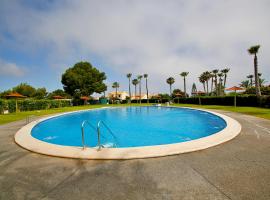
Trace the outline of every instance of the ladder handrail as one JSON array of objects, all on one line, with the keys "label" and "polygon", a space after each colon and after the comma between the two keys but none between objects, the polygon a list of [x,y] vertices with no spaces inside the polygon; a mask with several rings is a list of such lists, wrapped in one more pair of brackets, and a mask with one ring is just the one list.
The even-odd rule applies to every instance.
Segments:
[{"label": "ladder handrail", "polygon": [[97,129],[87,120],[84,120],[81,125],[82,137],[82,142],[83,148],[84,150],[86,146],[85,143],[85,139],[84,134],[85,136],[84,131],[84,125],[87,124],[92,128],[95,130]]},{"label": "ladder handrail", "polygon": [[97,124],[97,128],[98,138],[98,143],[99,149],[101,147],[100,142],[100,130],[101,124],[108,130],[115,140],[116,142],[117,140],[117,139],[113,132],[112,131],[106,124],[104,121],[100,120]]},{"label": "ladder handrail", "polygon": [[93,126],[88,120],[84,120],[81,125],[82,137],[82,145],[84,150],[86,148],[85,141],[85,136],[84,129],[86,124],[88,125],[96,131],[97,131],[97,136],[98,142],[97,147],[98,145],[98,150],[100,150],[103,146],[102,144],[101,146],[100,136],[101,138],[101,133],[100,129],[102,124],[109,132],[113,137],[116,142],[117,142],[117,139],[113,132],[102,120],[98,121],[97,126],[98,127]]}]

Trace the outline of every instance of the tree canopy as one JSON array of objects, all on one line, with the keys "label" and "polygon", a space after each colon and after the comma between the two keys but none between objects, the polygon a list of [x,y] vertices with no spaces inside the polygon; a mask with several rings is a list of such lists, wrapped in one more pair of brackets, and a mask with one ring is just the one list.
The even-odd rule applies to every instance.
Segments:
[{"label": "tree canopy", "polygon": [[48,98],[51,99],[54,97],[52,96],[61,96],[65,98],[70,98],[70,95],[66,93],[64,93],[66,92],[61,89],[56,89],[58,90],[55,90],[48,94]]},{"label": "tree canopy", "polygon": [[18,85],[14,87],[13,87],[12,91],[17,92],[23,95],[28,97],[32,97],[35,96],[36,90],[34,87],[26,83],[22,83]]},{"label": "tree canopy", "polygon": [[181,97],[185,97],[185,92],[184,92],[180,89],[174,89],[172,93],[172,97],[174,98],[179,97],[177,98]]},{"label": "tree canopy", "polygon": [[248,52],[251,54],[257,54],[258,51],[260,47],[260,45],[256,45],[251,47],[248,49]]},{"label": "tree canopy", "polygon": [[66,70],[64,74],[62,75],[62,79],[61,81],[64,86],[64,88],[65,92],[73,96],[76,95],[83,95],[88,96],[94,93],[101,93],[107,90],[107,86],[102,82],[106,80],[106,76],[104,72],[101,72],[90,64],[89,62],[80,62],[78,63],[77,63],[72,67]]},{"label": "tree canopy", "polygon": [[1,94],[0,92],[0,97],[2,98],[6,98],[4,97],[12,92],[16,92],[22,94],[24,96],[37,99],[41,99],[46,97],[47,93],[46,88],[42,87],[43,88],[36,88],[32,86],[27,83],[22,83],[16,86],[11,89],[4,91]]}]

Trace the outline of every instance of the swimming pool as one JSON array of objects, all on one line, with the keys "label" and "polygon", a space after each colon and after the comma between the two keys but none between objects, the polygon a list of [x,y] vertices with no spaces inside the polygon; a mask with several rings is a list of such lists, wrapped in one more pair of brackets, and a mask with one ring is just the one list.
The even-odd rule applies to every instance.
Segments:
[{"label": "swimming pool", "polygon": [[98,142],[97,139],[96,125],[101,120],[108,126],[111,131],[107,130],[105,126],[101,126],[100,131],[101,135],[100,140],[101,145],[110,148],[137,147],[169,144],[183,142],[192,140],[211,135],[218,132],[226,127],[226,122],[220,117],[210,113],[203,111],[184,108],[164,107],[120,107],[122,108],[98,109],[68,114],[46,120],[36,125],[32,130],[32,136],[45,142],[61,145],[74,146],[82,146],[82,142],[81,125],[84,120],[88,120],[92,125],[85,125],[85,144],[90,147],[96,147]]},{"label": "swimming pool", "polygon": [[[139,107],[109,107],[98,109],[68,113],[50,117],[29,124],[21,129],[15,136],[15,141],[22,146],[30,150],[41,153],[52,155],[67,157],[91,158],[95,157],[103,159],[108,157],[118,159],[124,158],[145,157],[152,157],[164,155],[168,155],[185,152],[203,149],[216,145],[233,138],[240,132],[241,128],[240,124],[231,118],[220,114],[202,110],[186,108],[145,106]],[[100,143],[101,149],[96,148],[98,144],[97,124],[101,120],[105,123],[100,128]],[[84,127],[84,144],[88,147],[82,151],[82,131],[81,124],[86,119],[90,124],[86,123]],[[69,154],[66,152],[74,152]],[[143,153],[142,155],[137,155]]]}]

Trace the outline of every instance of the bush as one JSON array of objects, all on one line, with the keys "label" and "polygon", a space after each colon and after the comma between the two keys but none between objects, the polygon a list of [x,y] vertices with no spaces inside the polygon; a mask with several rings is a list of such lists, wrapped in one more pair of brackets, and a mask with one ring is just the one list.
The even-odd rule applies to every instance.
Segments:
[{"label": "bush", "polygon": [[9,113],[15,112],[16,110],[16,100],[10,100],[6,103],[8,103],[8,109]]},{"label": "bush", "polygon": [[261,107],[263,107],[270,108],[270,95],[265,95],[261,97],[259,101],[260,108]]},{"label": "bush", "polygon": [[[45,110],[43,109],[57,108],[71,106],[70,102],[69,101],[59,100],[36,100],[28,99],[26,100],[18,100],[17,102],[18,106],[18,110],[22,111]],[[0,99],[0,113],[3,113],[4,110],[8,109],[9,113],[15,112],[16,110],[16,100],[6,100]]]},{"label": "bush", "polygon": [[[254,95],[238,95],[237,98],[237,106],[242,106],[261,107],[270,107],[270,96],[263,96],[260,98],[258,98]],[[200,97],[202,106],[203,105],[223,105],[230,106],[234,105],[234,96],[227,96],[215,97],[207,96],[203,96],[201,97]],[[175,98],[174,101],[175,103],[192,104],[199,104],[199,97],[191,97],[189,98]]]},{"label": "bush", "polygon": [[[171,100],[167,99],[163,98],[165,99],[149,99],[149,103],[165,103]],[[139,98],[138,100],[133,100],[135,99],[131,100],[131,103],[139,103],[140,102]],[[147,99],[143,99],[142,98],[141,103],[147,103]]]},{"label": "bush", "polygon": [[3,110],[7,110],[8,109],[8,105],[6,101],[1,99],[0,100],[0,114],[1,114],[5,111]]},{"label": "bush", "polygon": [[[270,86],[262,86],[261,88],[260,86],[261,94],[264,95],[270,95]],[[251,94],[255,95],[256,93],[256,88],[254,87],[251,87],[247,88],[245,92],[242,93],[246,94]]]}]

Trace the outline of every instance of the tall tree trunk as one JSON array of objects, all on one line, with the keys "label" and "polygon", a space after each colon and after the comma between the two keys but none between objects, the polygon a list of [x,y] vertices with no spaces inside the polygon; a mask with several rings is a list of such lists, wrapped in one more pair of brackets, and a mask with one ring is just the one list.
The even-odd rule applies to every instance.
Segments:
[{"label": "tall tree trunk", "polygon": [[211,77],[211,95],[212,97],[213,89],[213,77]]},{"label": "tall tree trunk", "polygon": [[186,84],[185,75],[184,78],[184,89],[185,97],[187,97],[186,92]]},{"label": "tall tree trunk", "polygon": [[215,84],[216,96],[218,96],[218,86],[217,79],[217,75],[215,75]]},{"label": "tall tree trunk", "polygon": [[255,78],[256,95],[258,97],[262,96],[261,95],[261,93],[259,85],[259,81],[258,70],[257,55],[255,53],[254,60],[254,64]]},{"label": "tall tree trunk", "polygon": [[222,87],[222,79],[220,77],[219,82],[219,94],[221,97],[222,93],[221,95],[222,91],[221,93]]},{"label": "tall tree trunk", "polygon": [[205,83],[206,82],[203,82],[204,93],[205,92],[206,94]]},{"label": "tall tree trunk", "polygon": [[131,82],[129,77],[129,96],[131,101],[131,86],[130,88]]},{"label": "tall tree trunk", "polygon": [[137,96],[136,98],[137,94],[136,96],[137,92],[137,89],[135,84],[135,100],[137,100]]},{"label": "tall tree trunk", "polygon": [[139,96],[140,103],[141,105],[141,81],[140,79],[139,88],[139,92],[140,98]]},{"label": "tall tree trunk", "polygon": [[226,85],[227,74],[225,72],[224,77],[224,83],[223,84],[225,89]]},{"label": "tall tree trunk", "polygon": [[209,93],[208,80],[206,82],[207,96]]},{"label": "tall tree trunk", "polygon": [[170,84],[169,83],[170,87],[170,97],[172,95],[171,88],[172,85]]},{"label": "tall tree trunk", "polygon": [[149,103],[148,90],[148,81],[146,77],[146,84],[147,98],[147,103]]}]

